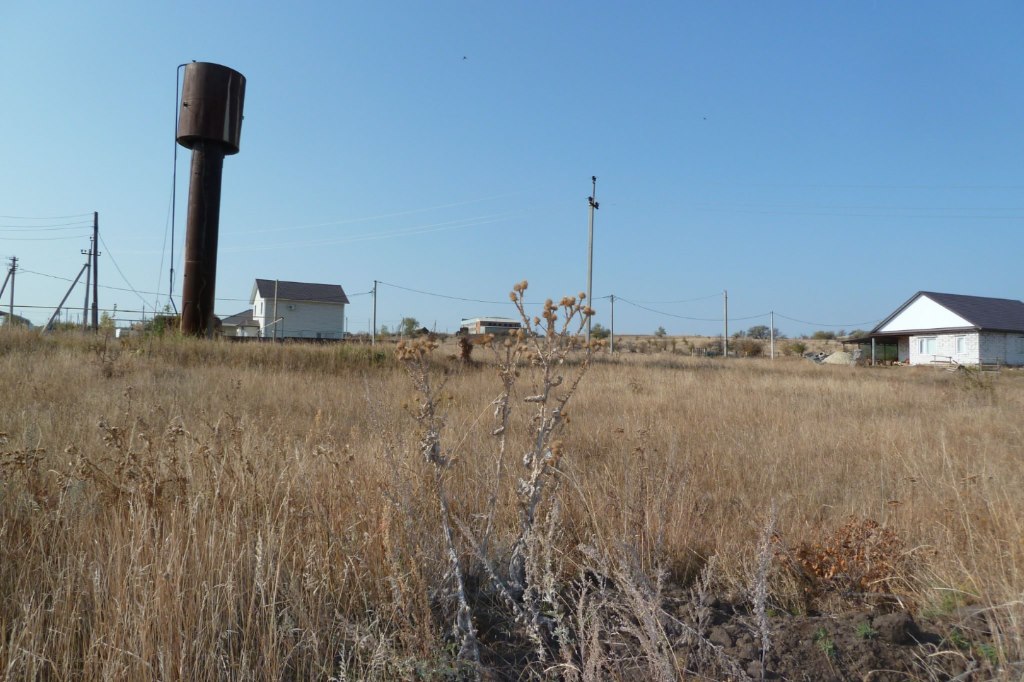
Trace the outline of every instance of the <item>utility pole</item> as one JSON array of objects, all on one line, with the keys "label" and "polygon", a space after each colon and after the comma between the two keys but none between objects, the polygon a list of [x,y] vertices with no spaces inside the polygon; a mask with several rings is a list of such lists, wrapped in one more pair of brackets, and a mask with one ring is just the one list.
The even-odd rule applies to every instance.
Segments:
[{"label": "utility pole", "polygon": [[82,254],[87,256],[85,266],[85,272],[86,276],[85,285],[85,296],[83,308],[82,327],[82,331],[87,331],[89,326],[89,312],[90,278],[93,247],[91,243],[90,249],[81,251]]},{"label": "utility pole", "polygon": [[[588,252],[587,304],[585,305],[592,307],[592,282],[593,250],[594,228],[594,213],[600,207],[596,199],[596,176],[592,176],[592,194],[588,198],[589,207]],[[591,316],[588,316],[586,323],[586,341],[589,343],[591,336]]]},{"label": "utility pole", "polygon": [[273,338],[276,343],[278,328],[278,290],[279,280],[275,280],[275,289],[274,298],[273,315],[274,319],[273,324]]},{"label": "utility pole", "polygon": [[723,349],[723,357],[728,358],[728,294],[726,289],[723,292],[724,316]]},{"label": "utility pole", "polygon": [[611,322],[610,345],[610,349],[609,351],[612,355],[614,352],[614,343],[615,335],[614,312],[615,294],[610,295],[611,313]]},{"label": "utility pole", "polygon": [[99,330],[98,291],[98,257],[99,253],[98,248],[99,241],[98,228],[98,212],[94,212],[93,235],[93,248],[92,275],[93,285],[92,308],[92,327],[94,331]]},{"label": "utility pole", "polygon": [[775,353],[775,338],[774,315],[774,311],[771,311],[770,316],[770,358],[774,361]]},{"label": "utility pole", "polygon": [[14,323],[14,302],[15,280],[18,258],[12,256],[9,274],[10,280],[9,309],[8,324]]},{"label": "utility pole", "polygon": [[371,331],[371,346],[375,346],[377,322],[377,291],[378,281],[374,280],[372,293],[373,301],[373,309]]},{"label": "utility pole", "polygon": [[6,289],[6,287],[12,276],[13,267],[10,264],[3,283],[0,287],[0,297],[2,297],[3,293]]}]

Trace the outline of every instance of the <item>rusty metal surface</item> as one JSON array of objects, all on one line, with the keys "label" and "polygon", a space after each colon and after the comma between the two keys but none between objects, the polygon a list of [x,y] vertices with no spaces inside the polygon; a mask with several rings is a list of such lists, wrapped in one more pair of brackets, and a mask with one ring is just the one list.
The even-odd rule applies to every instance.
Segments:
[{"label": "rusty metal surface", "polygon": [[193,148],[190,180],[181,317],[181,330],[184,334],[198,336],[211,336],[214,328],[214,313],[222,171],[225,150],[224,145],[214,142],[197,142]]},{"label": "rusty metal surface", "polygon": [[195,62],[185,65],[184,78],[176,141],[192,150],[200,142],[216,142],[223,146],[225,154],[236,154],[239,150],[246,80],[239,72],[219,64]]}]

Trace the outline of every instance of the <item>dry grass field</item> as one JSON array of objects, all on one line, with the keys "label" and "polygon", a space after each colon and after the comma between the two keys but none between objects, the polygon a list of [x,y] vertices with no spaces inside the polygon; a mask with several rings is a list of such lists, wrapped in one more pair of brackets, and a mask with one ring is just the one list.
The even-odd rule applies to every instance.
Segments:
[{"label": "dry grass field", "polygon": [[[0,330],[0,678],[60,680],[137,679],[744,679],[953,679],[1020,678],[1024,656],[1024,374],[1012,370],[986,376],[929,369],[827,367],[796,359],[700,360],[668,352],[596,355],[576,389],[570,384],[584,366],[584,352],[570,349],[547,383],[528,355],[509,383],[508,421],[501,435],[503,381],[497,359],[510,349],[476,348],[472,366],[457,361],[454,346],[406,348],[378,347],[237,344],[169,338],[108,339]],[[881,614],[910,613],[924,634],[911,644],[883,635]],[[535,399],[546,387],[572,398],[564,405]],[[788,632],[814,627],[787,645]]]}]

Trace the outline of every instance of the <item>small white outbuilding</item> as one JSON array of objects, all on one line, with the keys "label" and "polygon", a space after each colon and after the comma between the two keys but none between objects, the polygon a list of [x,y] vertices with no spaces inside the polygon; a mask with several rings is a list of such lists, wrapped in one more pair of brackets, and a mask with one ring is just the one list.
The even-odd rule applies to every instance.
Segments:
[{"label": "small white outbuilding", "polygon": [[857,340],[861,345],[870,343],[876,358],[896,356],[897,361],[912,364],[953,363],[967,365],[1024,365],[1024,302],[1017,300],[920,291],[878,324],[868,335]]},{"label": "small white outbuilding", "polygon": [[251,294],[253,320],[259,325],[259,337],[283,339],[340,339],[344,337],[345,305],[350,302],[341,286],[336,284],[307,283],[279,280],[256,279]]}]

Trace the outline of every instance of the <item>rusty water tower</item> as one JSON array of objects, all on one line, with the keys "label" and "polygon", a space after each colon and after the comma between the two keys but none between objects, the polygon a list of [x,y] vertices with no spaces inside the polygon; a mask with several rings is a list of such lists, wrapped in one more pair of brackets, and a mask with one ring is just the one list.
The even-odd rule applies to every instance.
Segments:
[{"label": "rusty water tower", "polygon": [[238,154],[242,121],[246,78],[235,70],[213,63],[193,62],[185,66],[181,103],[176,138],[178,143],[192,151],[185,252],[181,318],[181,330],[184,334],[210,337],[213,333],[218,234],[223,160],[226,155]]}]

